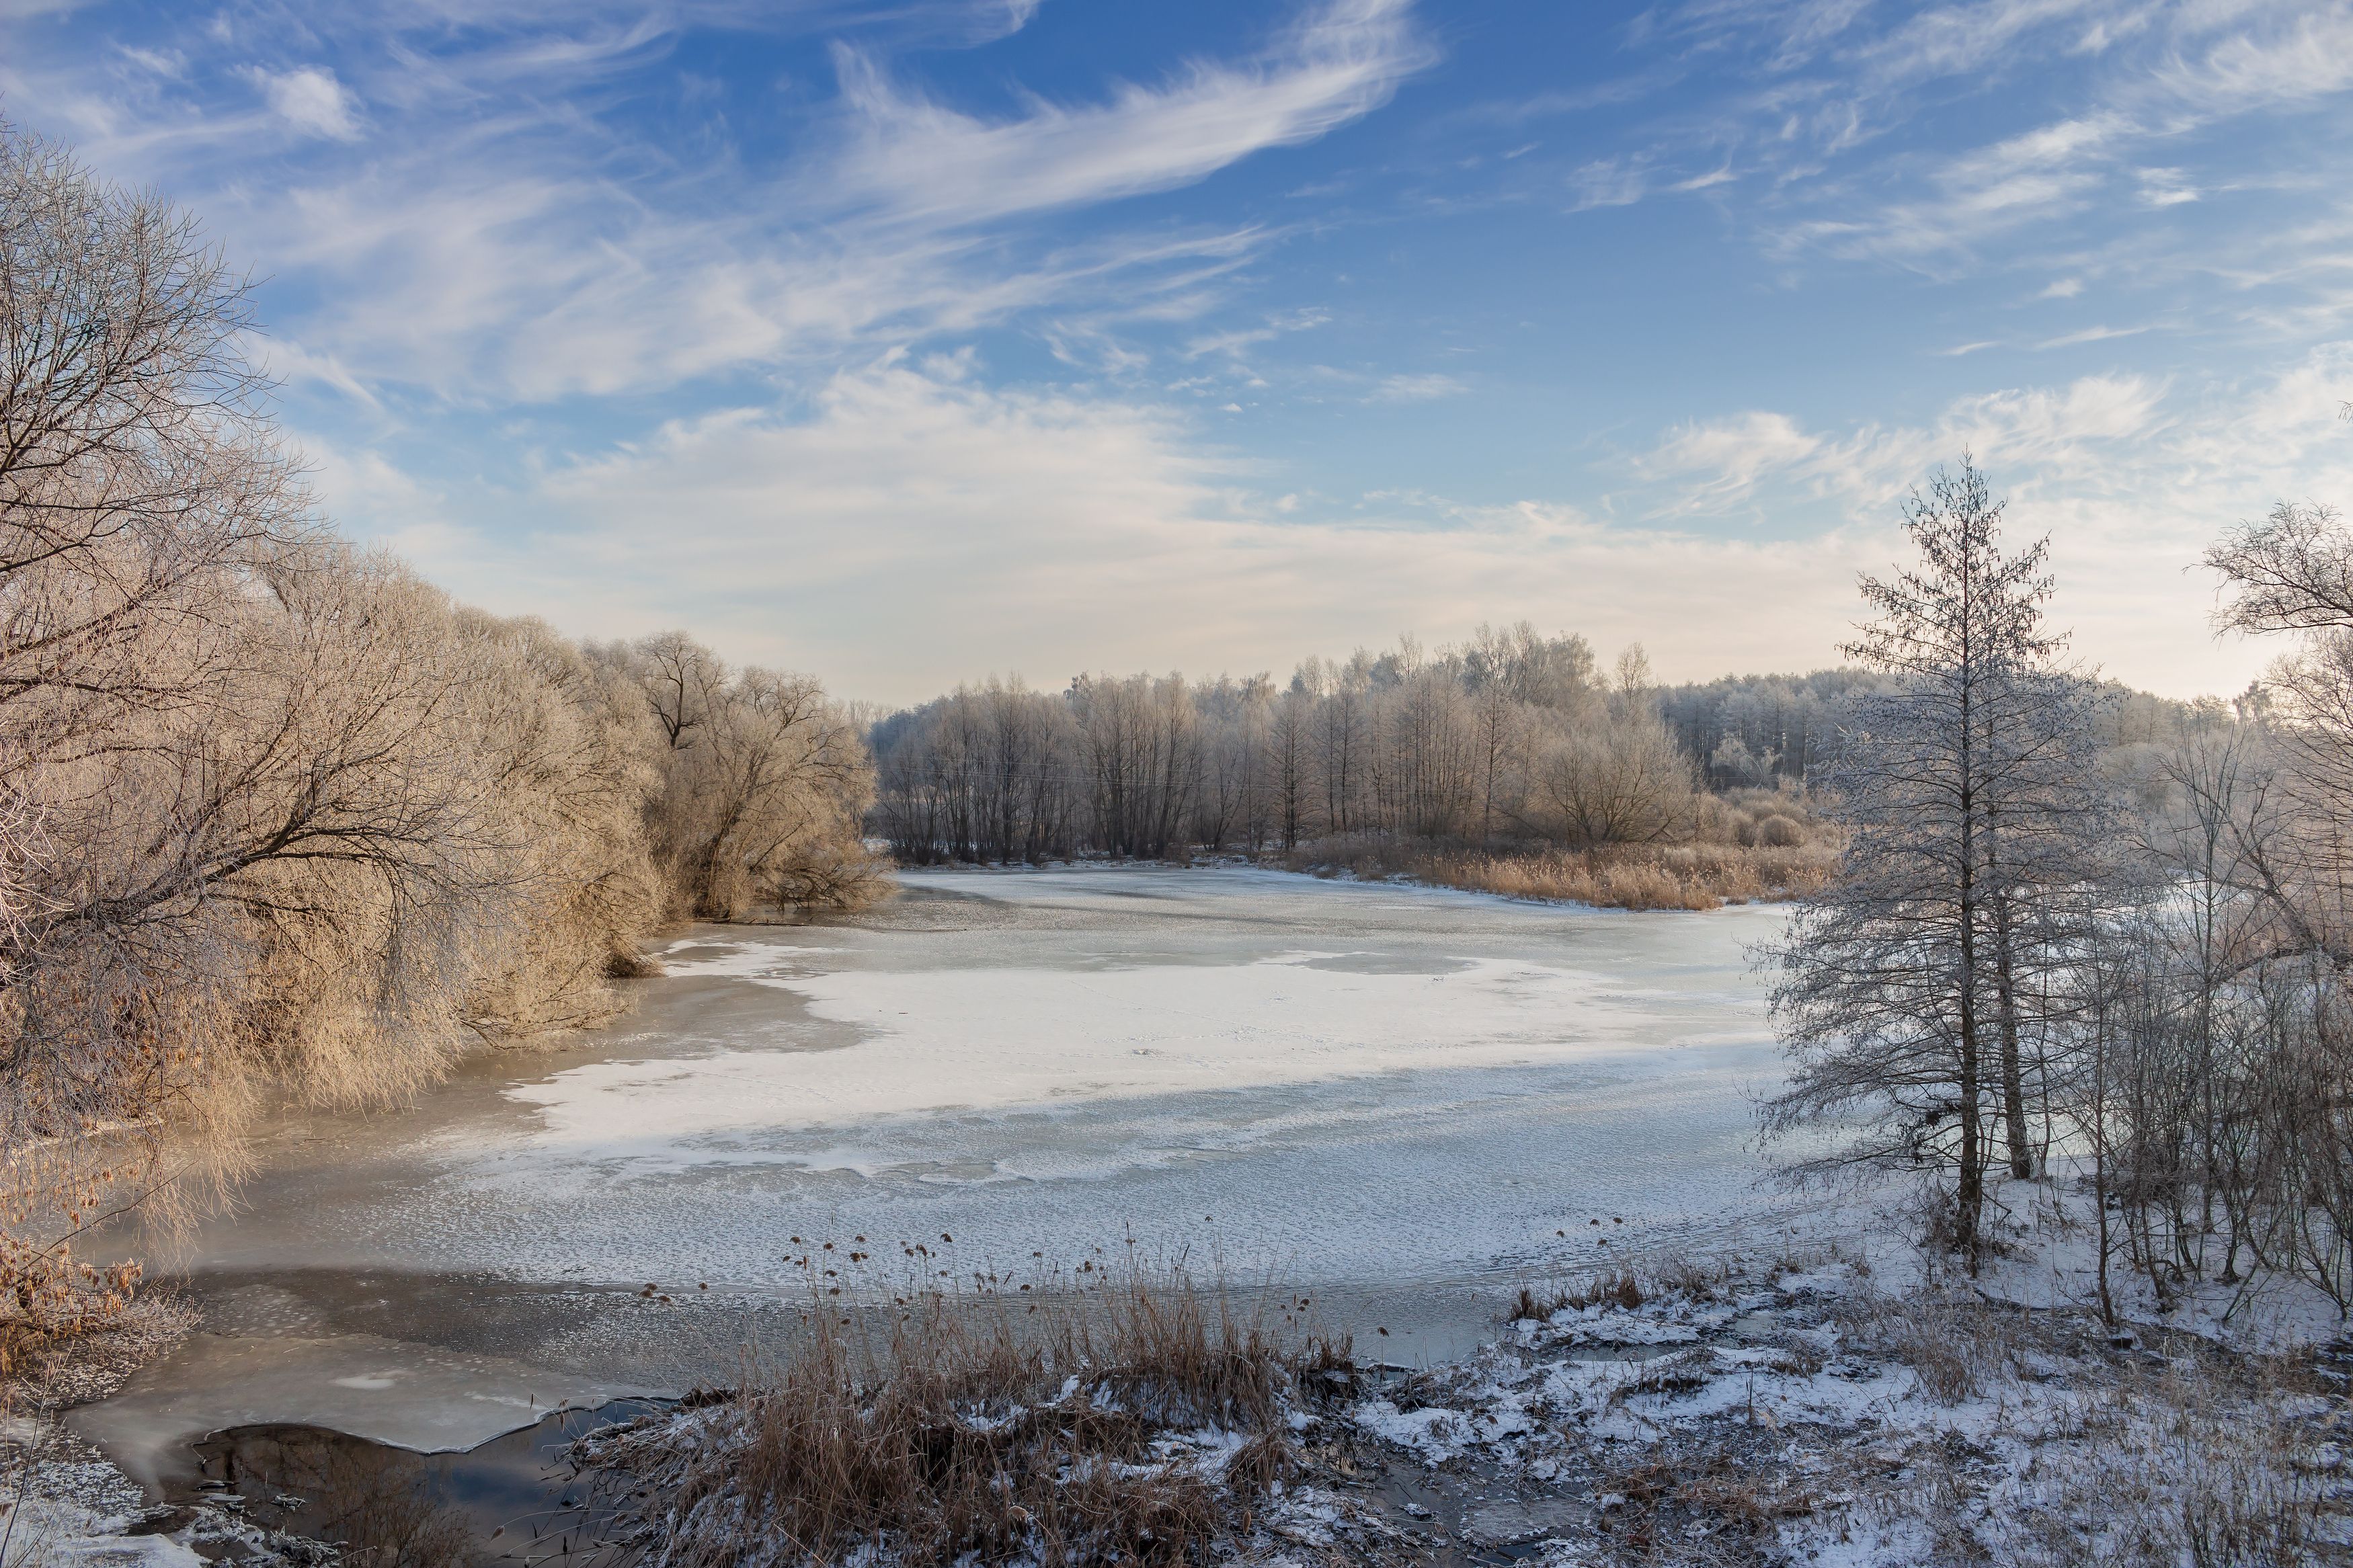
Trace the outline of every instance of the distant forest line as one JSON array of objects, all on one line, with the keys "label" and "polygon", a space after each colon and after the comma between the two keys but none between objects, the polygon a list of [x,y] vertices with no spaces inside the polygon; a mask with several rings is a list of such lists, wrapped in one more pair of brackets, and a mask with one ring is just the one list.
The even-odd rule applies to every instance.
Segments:
[{"label": "distant forest line", "polygon": [[[1857,702],[1889,690],[1892,678],[1852,668],[1656,685],[1639,644],[1605,668],[1584,636],[1540,633],[1525,621],[1430,650],[1409,636],[1383,652],[1303,660],[1290,678],[1086,675],[1050,693],[997,677],[883,718],[868,731],[878,775],[871,828],[906,864],[1035,862],[1084,853],[1156,858],[1202,851],[1297,854],[1304,845],[1371,839],[1510,849],[1597,851],[1685,843],[1788,849],[1816,837],[1805,795],[1833,768]],[[2103,739],[2112,750],[2149,745],[2234,716],[2219,700],[2179,702],[2103,682]]]}]

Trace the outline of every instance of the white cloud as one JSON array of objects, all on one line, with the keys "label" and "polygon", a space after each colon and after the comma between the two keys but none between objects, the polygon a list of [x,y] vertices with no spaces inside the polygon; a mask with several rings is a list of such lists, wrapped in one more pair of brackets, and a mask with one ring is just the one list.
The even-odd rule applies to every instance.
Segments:
[{"label": "white cloud", "polygon": [[[659,116],[604,112],[598,100],[643,74],[691,24],[788,30],[854,16],[868,51],[938,37],[968,44],[1026,23],[1033,0],[909,0],[882,19],[821,0],[789,7],[717,0],[650,11],[609,0],[553,13],[526,0],[461,8],[423,0],[414,8],[323,7],[308,19],[350,80],[318,64],[235,64],[261,105],[205,102],[202,87],[172,87],[143,68],[132,92],[89,60],[45,58],[29,73],[0,62],[0,84],[17,111],[78,132],[84,153],[111,174],[164,184],[312,307],[276,323],[382,396],[394,383],[459,402],[642,392],[750,366],[803,371],[907,339],[963,331],[1043,306],[1096,323],[1070,330],[1066,342],[1122,318],[1198,316],[1219,298],[1219,279],[1274,237],[1256,227],[1166,226],[1057,239],[1029,217],[1188,184],[1256,153],[1312,140],[1376,107],[1430,57],[1403,0],[1322,0],[1233,58],[1176,64],[1163,80],[1116,87],[1091,102],[1050,103],[1031,96],[1000,116],[969,114],[883,69],[875,52],[846,52],[842,95],[812,100],[776,163],[752,168],[716,114],[692,128],[706,143],[682,148]],[[227,13],[220,26],[157,31],[211,64],[261,39]],[[262,125],[298,132],[311,145],[259,178],[248,155]]]},{"label": "white cloud", "polygon": [[1928,261],[2085,206],[2098,193],[2102,176],[2094,168],[2130,130],[2119,117],[2105,114],[2063,120],[1944,161],[1931,175],[1932,192],[1917,200],[1893,202],[1864,216],[1798,225],[1783,237],[1784,248],[1820,246],[1839,256],[1880,258],[1911,263]]},{"label": "white cloud", "polygon": [[361,135],[353,100],[332,71],[320,67],[305,67],[279,73],[255,68],[248,72],[273,112],[298,131],[339,141],[354,141]]},{"label": "white cloud", "polygon": [[2145,205],[2161,207],[2192,203],[2200,199],[2200,192],[2192,185],[2182,170],[2176,168],[2142,168],[2137,173],[2141,186],[2140,199]]},{"label": "white cloud", "polygon": [[1820,438],[1803,432],[1790,416],[1756,410],[1732,418],[1684,425],[1662,440],[1642,463],[1645,471],[1655,476],[1701,476],[1695,487],[1685,490],[1680,510],[1694,510],[1746,497],[1763,477],[1792,468],[1812,458],[1822,446]]},{"label": "white cloud", "polygon": [[2353,8],[2326,0],[2322,4],[2274,9],[2270,18],[2255,6],[2256,17],[2219,16],[2222,37],[2204,51],[2179,50],[2155,76],[2155,87],[2179,103],[2200,113],[2228,114],[2253,107],[2302,103],[2353,87]]},{"label": "white cloud", "polygon": [[[2235,273],[2289,258],[2306,274],[2336,256],[2324,243],[2301,244],[2259,203],[2218,204],[2195,225],[2152,220],[2221,189],[2265,189],[2295,177],[2266,166],[2271,136],[2304,140],[2310,169],[2343,163],[2346,117],[2313,114],[2353,88],[2353,6],[2343,0],[2223,0],[2160,6],[2139,0],[1956,0],[1873,26],[1880,13],[1835,0],[1694,0],[1661,23],[1708,59],[1743,62],[1703,115],[1668,105],[1633,156],[1652,160],[1651,190],[1676,190],[1714,170],[1739,166],[1746,204],[1734,210],[1777,259],[1873,260],[1945,279],[2044,265],[2097,244],[2117,250],[2109,279],[2211,280],[2219,261]],[[2235,326],[2270,319],[2239,290],[2208,289],[2199,302]],[[1957,96],[1977,100],[1965,122],[1999,128],[1978,145],[1952,141]],[[2270,121],[2261,141],[2233,129],[2260,118]]]},{"label": "white cloud", "polygon": [[1894,90],[1925,80],[1977,71],[1998,60],[2031,33],[2088,20],[2126,8],[2104,0],[1965,0],[1961,3],[1926,7],[1861,49],[1861,58],[1882,90]]},{"label": "white cloud", "polygon": [[1181,353],[1187,362],[1214,353],[1239,360],[1249,349],[1292,332],[1307,331],[1328,323],[1329,312],[1320,309],[1308,309],[1264,319],[1264,324],[1255,328],[1238,328],[1197,336],[1187,342]]},{"label": "white cloud", "polygon": [[1956,400],[1927,426],[1859,425],[1841,433],[1810,431],[1784,416],[1755,413],[1674,430],[1634,466],[1665,511],[1688,516],[1744,511],[1785,534],[1802,518],[1822,542],[1876,536],[1892,562],[1896,545],[1883,531],[1904,493],[1933,466],[1970,450],[2009,500],[2008,524],[2016,538],[2052,533],[2060,592],[2053,616],[2077,632],[2077,652],[2122,679],[2176,695],[2237,689],[2277,649],[2261,643],[2213,641],[2206,629],[2213,584],[2196,565],[2204,545],[2232,521],[2262,514],[2275,498],[2309,496],[2353,501],[2353,435],[2336,416],[2353,393],[2353,343],[2324,345],[2268,383],[2207,382],[2190,389],[2137,375],[2089,376],[2058,387],[2010,389]]},{"label": "white cloud", "polygon": [[247,351],[260,372],[280,384],[313,382],[332,387],[370,408],[381,408],[380,400],[346,365],[333,356],[312,353],[294,340],[255,337],[247,342]]},{"label": "white cloud", "polygon": [[[1637,465],[1644,488],[1582,509],[1557,499],[1472,507],[1411,492],[1369,497],[1354,514],[1322,514],[1281,492],[1254,500],[1257,474],[1208,445],[1214,432],[1164,406],[989,389],[969,360],[894,358],[834,377],[807,418],[744,408],[667,425],[654,438],[549,470],[522,494],[432,495],[364,455],[337,458],[320,476],[328,501],[397,542],[464,596],[601,637],[692,624],[733,656],[812,669],[849,695],[912,701],[989,669],[1018,669],[1050,686],[1085,668],[1286,669],[1299,658],[1412,630],[1441,641],[1498,618],[1582,630],[1604,646],[1641,639],[1669,678],[1825,665],[1855,611],[1853,575],[1898,560],[1897,502],[1933,466],[1970,449],[2010,499],[2013,537],[2053,534],[2060,624],[2075,628],[2078,652],[2123,679],[2179,695],[2242,686],[2271,650],[2207,637],[2211,585],[2193,565],[2218,529],[2288,494],[2353,500],[2353,437],[2335,416],[2353,390],[2353,343],[2317,352],[2271,382],[2180,388],[2140,376],[2094,376],[1957,399],[1927,424],[1817,430],[1769,410],[1677,427]],[[1743,507],[1767,527],[1759,538],[1712,520]],[[1653,522],[1607,521],[1661,491]]]},{"label": "white cloud", "polygon": [[1235,65],[1198,63],[1158,88],[1127,85],[1107,102],[1073,107],[1034,100],[1027,114],[990,121],[963,113],[891,80],[870,57],[843,46],[836,51],[845,99],[856,120],[850,147],[830,176],[848,205],[901,222],[956,226],[1162,190],[1193,182],[1254,153],[1312,140],[1387,101],[1399,80],[1430,58],[1409,26],[1406,0],[1331,0],[1261,58]]},{"label": "white cloud", "polygon": [[2117,329],[2098,324],[2044,340],[2035,344],[2038,350],[2052,350],[2138,335],[2151,329],[2145,326]]},{"label": "white cloud", "polygon": [[1579,167],[1568,178],[1573,195],[1572,209],[1579,211],[1633,205],[1646,194],[1647,185],[1645,173],[1634,163],[1612,159],[1592,161]]},{"label": "white cloud", "polygon": [[1898,496],[1932,466],[1969,449],[1985,464],[2076,465],[2087,471],[2106,471],[2119,458],[2101,447],[2151,436],[2164,427],[2165,384],[2137,376],[2094,375],[2058,388],[2011,389],[1958,398],[1927,428],[1862,424],[1842,437],[1809,432],[1786,414],[1760,411],[1681,426],[1634,463],[1636,473],[1665,489],[1664,512],[1681,515],[1728,512],[1750,508],[1767,484],[1778,481],[1816,497],[1834,499],[1858,518]]},{"label": "white cloud", "polygon": [[[462,595],[502,611],[542,613],[576,633],[610,637],[691,623],[734,656],[815,670],[849,695],[913,701],[988,669],[1018,669],[1048,686],[1086,668],[1288,669],[1298,658],[1414,628],[1440,640],[1497,617],[1583,629],[1607,645],[1647,638],[1662,668],[1692,674],[1830,660],[1855,556],[1845,543],[1757,544],[1597,524],[1567,505],[1430,509],[1425,498],[1345,521],[1306,520],[1281,496],[1238,509],[1231,500],[1251,475],[1209,455],[1182,416],[1155,407],[1002,393],[901,358],[835,378],[807,421],[746,409],[670,425],[653,440],[552,472],[529,495],[475,502],[500,518],[519,509],[543,521],[524,544],[504,547],[438,500],[382,514],[378,530],[416,514],[402,540]],[[378,485],[373,469],[349,459],[322,477],[333,502],[343,483]],[[1778,606],[1768,618],[1747,613],[1764,596]]]}]

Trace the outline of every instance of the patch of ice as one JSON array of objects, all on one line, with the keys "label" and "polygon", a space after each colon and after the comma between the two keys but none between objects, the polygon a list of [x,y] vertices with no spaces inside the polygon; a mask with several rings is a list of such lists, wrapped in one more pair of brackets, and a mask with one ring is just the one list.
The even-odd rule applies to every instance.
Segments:
[{"label": "patch of ice", "polygon": [[790,943],[770,940],[729,942],[690,936],[675,942],[658,954],[665,976],[740,979],[759,984],[788,988],[796,973],[807,973],[808,956],[842,952],[839,947]]},{"label": "patch of ice", "polygon": [[652,1390],[554,1373],[501,1356],[429,1351],[361,1333],[322,1340],[287,1335],[250,1338],[197,1333],[143,1370],[117,1396],[69,1412],[66,1422],[77,1435],[99,1446],[138,1481],[152,1486],[186,1458],[185,1444],[206,1432],[264,1421],[320,1425],[421,1452],[465,1449],[531,1423],[565,1402],[589,1405]]}]

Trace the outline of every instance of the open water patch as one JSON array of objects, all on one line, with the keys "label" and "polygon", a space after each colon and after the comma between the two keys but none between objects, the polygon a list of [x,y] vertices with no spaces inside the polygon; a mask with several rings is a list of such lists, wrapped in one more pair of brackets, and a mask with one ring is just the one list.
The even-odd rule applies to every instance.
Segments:
[{"label": "open water patch", "polygon": [[615,1510],[624,1499],[608,1483],[575,1471],[566,1458],[572,1444],[589,1433],[675,1405],[675,1402],[632,1398],[552,1413],[537,1423],[462,1451],[422,1453],[317,1426],[281,1423],[244,1426],[212,1434],[195,1444],[196,1473],[165,1488],[165,1500],[183,1509],[200,1503],[227,1510],[269,1529],[335,1546],[347,1561],[382,1568],[491,1568],[517,1562],[566,1568],[603,1568],[632,1560],[629,1543],[615,1539]]}]

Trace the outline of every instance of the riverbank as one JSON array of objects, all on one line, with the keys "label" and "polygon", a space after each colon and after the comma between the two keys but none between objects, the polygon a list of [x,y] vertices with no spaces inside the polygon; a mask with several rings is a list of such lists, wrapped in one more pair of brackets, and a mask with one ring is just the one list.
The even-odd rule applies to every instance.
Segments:
[{"label": "riverbank", "polygon": [[[2090,1307],[2078,1250],[2056,1231],[1970,1278],[1922,1272],[1909,1252],[1798,1242],[1523,1288],[1477,1351],[1420,1370],[1388,1362],[1384,1342],[1325,1339],[1309,1297],[1231,1298],[1134,1270],[1096,1287],[1039,1263],[1050,1299],[1008,1275],[941,1297],[838,1304],[815,1269],[803,1352],[754,1364],[741,1390],[548,1421],[475,1453],[433,1460],[311,1430],[254,1428],[208,1441],[206,1490],[160,1506],[92,1450],[19,1417],[0,1436],[0,1476],[18,1534],[0,1557],[10,1568],[185,1567],[223,1555],[269,1565],[493,1563],[505,1529],[543,1538],[533,1555],[582,1568],[659,1548],[666,1563],[946,1563],[985,1546],[991,1561],[1546,1564],[1549,1568],[1818,1564],[1880,1568],[1949,1563],[2259,1564],[2353,1562],[2353,1348],[2330,1313],[2287,1284],[2189,1292],[2161,1313],[2125,1279],[2115,1327]],[[806,1559],[783,1547],[786,1538],[826,1545]],[[493,1525],[486,1498],[515,1515]]]},{"label": "riverbank", "polygon": [[2039,1301],[2031,1268],[1882,1291],[1862,1259],[1824,1252],[1795,1255],[1757,1269],[1733,1266],[1526,1303],[1506,1334],[1471,1359],[1408,1380],[1349,1412],[1417,1489],[1429,1515],[1401,1528],[1472,1563],[1494,1552],[1565,1568],[1643,1564],[1836,1563],[1859,1568],[1994,1562],[2040,1568],[2076,1564],[2285,1563],[2353,1559],[2353,1498],[2342,1456],[2353,1428],[2344,1395],[2345,1349],[2307,1340],[2260,1346],[2207,1321],[2140,1320],[2113,1331],[2080,1303]]},{"label": "riverbank", "polygon": [[[2110,1326],[2081,1302],[2051,1299],[2051,1257],[2010,1259],[1978,1279],[1918,1278],[1887,1290],[1861,1254],[1804,1247],[1776,1258],[1606,1275],[1575,1289],[1524,1291],[1497,1337],[1468,1358],[1414,1373],[1303,1333],[1281,1354],[1246,1334],[1173,1336],[1140,1368],[1135,1342],[1093,1364],[964,1363],[946,1385],[926,1362],[933,1401],[911,1400],[891,1375],[864,1385],[840,1359],[798,1364],[736,1397],[598,1434],[575,1452],[640,1501],[622,1531],[678,1563],[797,1560],[783,1542],[828,1542],[817,1559],[944,1564],[978,1549],[988,1561],[1446,1563],[1543,1563],[1553,1568],[1832,1563],[1869,1568],[1994,1561],[2041,1568],[2075,1564],[2270,1564],[2353,1560],[2352,1415],[2344,1394],[2353,1347],[2295,1331],[2290,1314],[2221,1322],[2197,1307]],[[808,1436],[859,1431],[862,1422],[925,1454],[972,1448],[1025,1483],[922,1505],[850,1464],[817,1462]],[[1205,1368],[1254,1368],[1256,1402],[1202,1397]],[[1006,1445],[1053,1438],[1008,1468]]]}]

